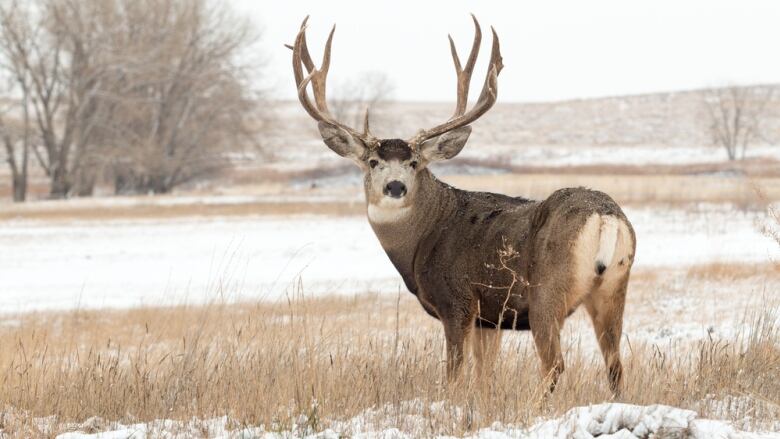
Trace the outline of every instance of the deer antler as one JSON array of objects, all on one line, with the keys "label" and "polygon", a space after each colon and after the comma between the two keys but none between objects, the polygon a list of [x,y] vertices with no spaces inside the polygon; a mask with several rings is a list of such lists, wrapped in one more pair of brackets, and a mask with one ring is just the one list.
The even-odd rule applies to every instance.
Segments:
[{"label": "deer antler", "polygon": [[[319,69],[315,68],[314,64],[308,50],[305,33],[308,16],[302,22],[293,46],[285,45],[293,51],[293,70],[299,99],[306,112],[318,122],[324,122],[342,129],[363,142],[366,147],[373,148],[378,143],[376,138],[369,132],[368,113],[367,109],[364,124],[364,132],[361,133],[346,125],[335,120],[329,111],[326,100],[326,84],[330,63],[332,41],[335,30],[334,24],[327,40],[321,65]],[[315,104],[311,102],[307,89],[310,83],[313,89]],[[304,77],[302,66],[306,68],[308,76]]]},{"label": "deer antler", "polygon": [[489,110],[495,103],[497,96],[497,78],[503,66],[498,36],[492,26],[493,42],[487,76],[478,100],[471,110],[465,112],[467,104],[471,78],[478,54],[481,41],[481,29],[476,17],[472,14],[475,27],[475,35],[471,50],[464,69],[462,68],[452,36],[448,36],[457,77],[457,102],[454,114],[447,122],[426,130],[421,130],[413,137],[407,141],[413,148],[418,146],[424,141],[438,136],[452,130],[472,123]]}]

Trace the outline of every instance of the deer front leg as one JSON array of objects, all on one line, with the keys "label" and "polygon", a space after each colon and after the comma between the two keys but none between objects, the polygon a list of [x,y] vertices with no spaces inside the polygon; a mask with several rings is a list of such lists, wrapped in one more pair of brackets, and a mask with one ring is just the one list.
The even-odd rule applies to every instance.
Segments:
[{"label": "deer front leg", "polygon": [[463,368],[464,354],[464,344],[468,337],[473,324],[474,318],[462,314],[457,316],[451,316],[443,320],[446,344],[447,366],[447,379],[449,383],[457,382],[461,377]]},{"label": "deer front leg", "polygon": [[456,282],[447,282],[444,278],[442,283],[453,293],[440,303],[441,317],[444,327],[447,355],[447,374],[448,382],[452,383],[460,379],[462,374],[464,358],[464,346],[474,326],[476,317],[476,305],[470,291],[466,289],[459,289]]},{"label": "deer front leg", "polygon": [[[436,313],[443,325],[446,344],[447,379],[450,384],[459,379],[463,368],[464,356],[464,346],[475,323],[477,308],[476,301],[469,287],[467,279],[442,273],[438,275],[421,277],[416,278],[419,286],[418,299],[429,303]],[[428,264],[434,264],[430,260]]]}]

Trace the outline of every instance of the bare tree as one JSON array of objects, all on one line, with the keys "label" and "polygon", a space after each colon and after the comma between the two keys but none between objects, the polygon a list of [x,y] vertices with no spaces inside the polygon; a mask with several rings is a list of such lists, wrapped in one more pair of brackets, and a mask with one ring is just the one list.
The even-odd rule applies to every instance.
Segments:
[{"label": "bare tree", "polygon": [[[167,192],[177,185],[222,169],[230,163],[228,152],[245,143],[250,143],[250,120],[257,116],[252,112],[257,96],[249,86],[249,68],[257,66],[244,61],[251,58],[246,52],[254,40],[249,21],[238,17],[221,3],[209,0],[40,0],[30,5],[14,0],[0,3],[0,34],[5,64],[16,79],[33,122],[40,148],[30,148],[29,135],[24,143],[50,179],[50,196],[56,198],[78,195],[90,195],[101,178],[112,178],[116,192]],[[24,164],[27,155],[11,154],[11,158],[21,157]],[[16,143],[8,136],[5,149]]]},{"label": "bare tree", "polygon": [[[16,3],[0,8],[0,51],[3,61],[0,65],[6,74],[9,85],[10,96],[6,99],[7,104],[0,115],[0,135],[6,155],[6,162],[11,172],[11,189],[13,201],[20,202],[27,200],[27,187],[30,151],[30,78],[20,59],[15,56],[8,38],[10,29],[18,29],[23,25],[19,20],[25,18],[18,15]],[[31,35],[19,33],[19,38],[29,39]],[[25,46],[30,43],[25,41]]]},{"label": "bare tree", "polygon": [[[30,95],[30,79],[26,69],[21,63],[19,58],[15,57],[10,45],[11,40],[9,30],[14,29],[20,30],[21,25],[15,4],[8,8],[0,8],[0,48],[2,52],[4,61],[1,66],[6,73],[10,91],[7,106],[0,117],[0,134],[6,155],[6,161],[11,172],[12,188],[12,197],[15,202],[22,202],[26,200],[27,194],[31,140]],[[30,35],[18,34],[20,38],[29,38]],[[23,45],[29,45],[26,40]]]},{"label": "bare tree", "polygon": [[123,52],[128,62],[110,98],[115,103],[113,121],[111,125],[112,169],[116,192],[166,193],[178,185],[222,169],[229,164],[228,152],[246,140],[255,97],[248,84],[248,66],[241,56],[254,40],[248,22],[233,15],[220,3],[199,0],[186,2],[171,0],[121,0],[120,4],[123,12],[121,30],[114,35],[116,50]]},{"label": "bare tree", "polygon": [[104,114],[99,105],[99,91],[104,85],[104,78],[109,66],[101,40],[101,30],[90,25],[102,8],[93,7],[100,2],[79,2],[75,0],[47,0],[31,5],[14,1],[0,5],[2,33],[6,62],[13,65],[29,83],[28,96],[41,147],[32,149],[35,157],[50,180],[50,197],[61,198],[84,191],[76,186],[78,172],[86,168],[82,162],[86,156],[98,119]]},{"label": "bare tree", "polygon": [[26,97],[21,100],[22,118],[16,117],[15,112],[19,106],[16,102],[11,102],[7,111],[0,115],[0,135],[6,155],[6,161],[11,172],[12,190],[12,199],[16,202],[22,202],[26,200],[28,183],[30,144],[30,122]]},{"label": "bare tree", "polygon": [[704,101],[708,113],[713,139],[713,143],[724,148],[729,160],[744,159],[747,147],[761,137],[761,120],[772,94],[773,88],[729,86],[724,88],[714,89],[705,92]]},{"label": "bare tree", "polygon": [[332,93],[333,98],[329,101],[334,117],[339,120],[344,120],[354,126],[361,126],[366,108],[373,112],[391,99],[395,89],[394,84],[384,72],[376,71],[362,72],[354,78],[340,83],[335,86]]}]

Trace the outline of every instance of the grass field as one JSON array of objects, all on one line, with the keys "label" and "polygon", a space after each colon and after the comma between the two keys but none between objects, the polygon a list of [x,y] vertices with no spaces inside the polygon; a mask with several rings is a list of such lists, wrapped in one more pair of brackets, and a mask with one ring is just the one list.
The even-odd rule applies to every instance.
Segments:
[{"label": "grass field", "polygon": [[[6,434],[42,437],[82,427],[89,418],[95,432],[111,427],[109,420],[147,422],[159,419],[207,419],[226,416],[233,428],[263,425],[266,431],[320,431],[328,427],[348,436],[367,426],[351,425],[359,418],[378,431],[393,427],[413,436],[461,435],[496,423],[526,428],[541,418],[558,416],[569,408],[610,400],[604,370],[587,317],[581,311],[567,321],[564,337],[567,369],[555,394],[545,398],[534,347],[527,333],[504,338],[500,359],[488,376],[447,387],[444,382],[443,339],[439,323],[425,314],[410,294],[310,298],[300,289],[283,302],[214,303],[198,306],[28,313],[4,318],[0,330],[0,404],[15,410],[6,413],[1,425]],[[776,293],[780,280],[780,265],[736,265],[710,264],[667,273],[637,272],[630,287],[623,352],[626,370],[625,391],[618,401],[636,404],[664,404],[697,411],[701,416],[726,419],[747,430],[780,429],[780,385],[780,326]]]}]

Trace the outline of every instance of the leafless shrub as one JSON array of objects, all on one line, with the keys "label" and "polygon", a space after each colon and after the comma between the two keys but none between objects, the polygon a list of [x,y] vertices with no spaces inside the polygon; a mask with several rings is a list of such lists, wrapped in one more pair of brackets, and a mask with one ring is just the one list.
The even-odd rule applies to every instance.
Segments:
[{"label": "leafless shrub", "polygon": [[761,225],[761,230],[765,236],[772,238],[780,247],[780,208],[776,205],[770,204],[767,209],[768,217],[766,221]]},{"label": "leafless shrub", "polygon": [[768,195],[766,190],[756,182],[752,182],[751,187],[757,198],[766,209],[766,217],[756,219],[755,226],[763,235],[775,241],[780,247],[780,204],[771,200]]},{"label": "leafless shrub", "polygon": [[505,317],[505,315],[509,315],[512,320],[512,326],[516,325],[518,315],[509,308],[508,305],[513,296],[521,297],[523,289],[531,284],[514,268],[518,265],[518,260],[521,256],[519,252],[509,243],[503,238],[502,247],[497,251],[498,259],[498,264],[486,264],[486,267],[497,272],[503,272],[508,274],[512,278],[507,285],[495,285],[476,282],[472,282],[473,285],[501,292],[505,294],[502,306],[502,315],[496,326],[501,326],[502,321]]},{"label": "leafless shrub", "polygon": [[761,126],[762,118],[766,116],[765,111],[768,103],[772,97],[773,87],[749,87],[731,86],[709,90],[704,95],[704,103],[709,117],[713,143],[723,148],[726,152],[729,160],[744,159],[748,146],[761,138]]}]

